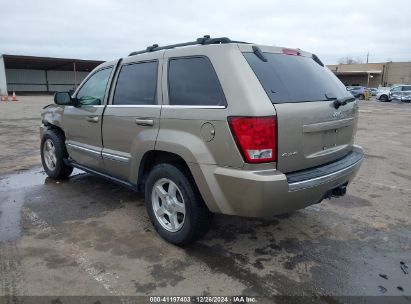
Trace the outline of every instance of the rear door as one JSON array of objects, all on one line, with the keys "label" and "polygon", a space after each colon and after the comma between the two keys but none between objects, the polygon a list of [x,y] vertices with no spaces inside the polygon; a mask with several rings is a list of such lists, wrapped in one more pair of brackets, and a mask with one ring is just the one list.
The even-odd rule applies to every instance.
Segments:
[{"label": "rear door", "polygon": [[103,143],[104,147],[102,153],[105,169],[105,171],[111,175],[126,181],[135,182],[137,178],[139,164],[144,153],[154,149],[155,143],[159,128],[159,121],[161,106],[161,90],[157,89],[161,73],[161,59],[153,58],[153,54],[140,55],[138,62],[134,57],[125,58],[115,81],[115,88],[112,93],[111,100],[104,113],[104,120],[102,129],[103,135]]},{"label": "rear door", "polygon": [[405,101],[411,101],[411,85],[404,85],[402,88],[402,100]]},{"label": "rear door", "polygon": [[301,53],[299,51],[291,52],[287,49],[282,53],[276,53],[264,52],[266,61],[261,60],[255,53],[244,53],[245,57],[265,90],[277,112],[278,134],[278,157],[277,168],[283,172],[290,172],[320,165],[335,160],[344,156],[352,150],[354,136],[356,128],[358,101],[348,103],[336,109],[332,99],[352,97],[343,85],[333,73],[318,60],[314,60],[311,54]]}]

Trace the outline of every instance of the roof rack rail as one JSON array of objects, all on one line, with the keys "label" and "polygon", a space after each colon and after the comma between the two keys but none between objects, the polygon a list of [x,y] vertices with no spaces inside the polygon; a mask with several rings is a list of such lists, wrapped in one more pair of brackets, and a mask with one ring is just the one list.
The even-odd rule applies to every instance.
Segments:
[{"label": "roof rack rail", "polygon": [[145,53],[152,52],[160,50],[170,49],[179,47],[196,45],[200,44],[201,45],[218,44],[233,43],[245,43],[247,42],[235,41],[234,41],[226,37],[214,38],[210,38],[209,34],[202,37],[196,39],[196,41],[182,43],[174,44],[170,45],[160,46],[157,44],[153,44],[152,46],[148,46],[145,50],[137,51],[130,53],[129,56],[132,56]]}]

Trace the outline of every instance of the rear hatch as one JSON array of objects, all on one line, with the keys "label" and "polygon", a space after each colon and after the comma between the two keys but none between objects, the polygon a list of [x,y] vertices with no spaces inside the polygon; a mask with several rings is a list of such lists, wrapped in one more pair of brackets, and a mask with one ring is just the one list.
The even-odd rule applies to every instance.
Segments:
[{"label": "rear hatch", "polygon": [[277,168],[284,173],[300,170],[328,163],[345,156],[352,150],[354,137],[356,130],[358,108],[357,101],[347,103],[336,108],[334,100],[346,100],[353,97],[334,74],[314,55],[296,50],[282,49],[278,52],[267,52],[255,47],[253,52],[243,52],[244,56],[259,80],[275,108],[277,114],[278,136],[278,155]]}]

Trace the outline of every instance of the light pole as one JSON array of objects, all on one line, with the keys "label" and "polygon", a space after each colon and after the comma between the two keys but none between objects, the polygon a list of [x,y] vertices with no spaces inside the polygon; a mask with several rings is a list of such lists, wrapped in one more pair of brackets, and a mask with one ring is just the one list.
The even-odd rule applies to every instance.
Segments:
[{"label": "light pole", "polygon": [[368,71],[367,76],[367,89],[369,86],[370,78],[373,78],[373,74],[372,76]]}]

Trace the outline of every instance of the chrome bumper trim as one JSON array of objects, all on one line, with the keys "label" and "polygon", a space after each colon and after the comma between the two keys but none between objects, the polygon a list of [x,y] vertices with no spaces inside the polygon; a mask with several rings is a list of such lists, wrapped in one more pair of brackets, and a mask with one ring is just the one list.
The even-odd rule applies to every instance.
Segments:
[{"label": "chrome bumper trim", "polygon": [[310,188],[323,184],[345,176],[351,172],[357,170],[360,166],[363,160],[363,158],[361,158],[361,159],[354,163],[340,170],[321,176],[314,178],[301,181],[292,183],[289,183],[289,191],[296,191],[308,188]]}]

